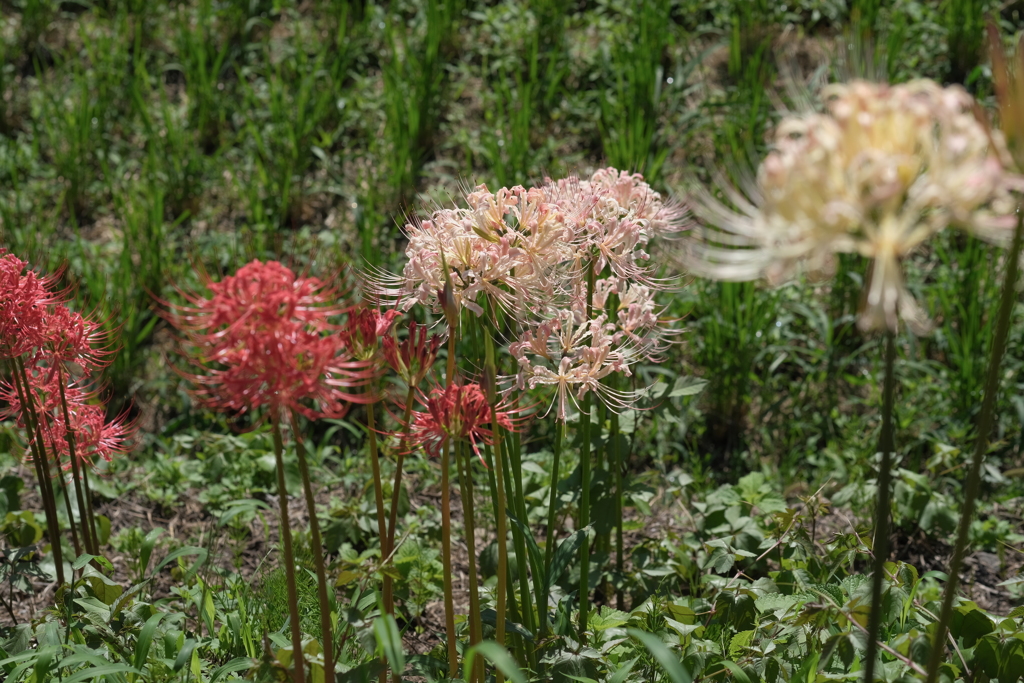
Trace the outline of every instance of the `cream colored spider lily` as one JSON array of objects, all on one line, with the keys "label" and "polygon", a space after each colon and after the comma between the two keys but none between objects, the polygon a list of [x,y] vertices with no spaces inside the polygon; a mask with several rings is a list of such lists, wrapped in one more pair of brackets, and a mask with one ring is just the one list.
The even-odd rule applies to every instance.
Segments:
[{"label": "cream colored spider lily", "polygon": [[933,236],[949,226],[961,227],[988,241],[1003,243],[1011,236],[1013,203],[1009,190],[1019,182],[1004,170],[1006,155],[1001,138],[976,117],[974,100],[959,86],[943,87],[929,80],[918,80],[897,86],[859,81],[829,86],[823,91],[825,112],[786,116],[776,129],[772,149],[744,194],[723,183],[724,202],[702,189],[692,192],[691,210],[707,227],[687,245],[685,260],[691,272],[716,279],[740,281],[763,277],[773,284],[790,277],[799,269],[830,273],[836,253],[857,253],[874,260],[859,321],[861,329],[896,328],[899,317],[916,333],[927,332],[928,320],[905,286],[900,261]]}]

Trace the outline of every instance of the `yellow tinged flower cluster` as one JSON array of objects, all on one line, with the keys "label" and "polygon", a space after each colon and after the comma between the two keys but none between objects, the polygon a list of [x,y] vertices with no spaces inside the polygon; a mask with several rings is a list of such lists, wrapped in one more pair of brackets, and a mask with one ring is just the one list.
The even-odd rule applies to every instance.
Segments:
[{"label": "yellow tinged flower cluster", "polygon": [[690,207],[707,227],[688,245],[687,264],[692,272],[722,280],[747,280],[763,277],[773,284],[792,276],[798,267],[827,275],[832,270],[836,253],[857,253],[874,260],[859,323],[863,329],[895,328],[899,317],[917,334],[929,329],[926,317],[905,286],[900,260],[946,227],[962,227],[991,242],[1007,242],[1012,232],[1014,203],[1009,191],[1015,180],[1004,170],[1008,158],[999,132],[994,132],[976,115],[974,99],[959,86],[944,87],[925,79],[897,85],[858,81],[828,86],[823,90],[824,111],[784,117],[775,131],[772,148],[745,195],[729,187],[722,188],[729,206],[703,190],[694,191]]}]

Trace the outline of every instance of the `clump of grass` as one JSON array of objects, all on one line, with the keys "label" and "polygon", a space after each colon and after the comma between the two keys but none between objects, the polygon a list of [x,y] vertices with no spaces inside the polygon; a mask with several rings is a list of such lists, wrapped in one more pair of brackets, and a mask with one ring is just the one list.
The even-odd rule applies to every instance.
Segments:
[{"label": "clump of grass", "polygon": [[638,5],[635,16],[629,18],[635,25],[635,30],[619,35],[612,48],[612,86],[609,94],[600,98],[601,111],[600,126],[604,154],[613,167],[640,170],[648,179],[656,181],[669,150],[660,144],[658,122],[664,77],[663,61],[671,33],[670,4],[663,0],[651,0]]}]

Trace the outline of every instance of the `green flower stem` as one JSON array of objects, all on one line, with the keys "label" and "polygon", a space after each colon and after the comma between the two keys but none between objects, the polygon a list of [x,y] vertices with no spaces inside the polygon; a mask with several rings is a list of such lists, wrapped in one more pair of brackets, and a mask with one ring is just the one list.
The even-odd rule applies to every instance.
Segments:
[{"label": "green flower stem", "polygon": [[292,430],[295,443],[298,463],[310,522],[311,544],[310,548],[318,583],[318,596],[320,607],[321,632],[326,678],[331,680],[334,671],[333,634],[331,614],[332,613],[323,554],[323,544],[316,509],[316,505],[311,483],[304,444],[295,410],[289,411]]},{"label": "green flower stem", "polygon": [[875,667],[878,655],[878,639],[881,625],[882,609],[882,588],[889,551],[889,520],[891,504],[891,474],[893,454],[895,447],[893,417],[895,386],[894,364],[896,352],[895,333],[890,330],[886,332],[885,349],[885,371],[883,391],[882,425],[879,446],[882,456],[877,482],[877,505],[875,515],[875,531],[872,549],[874,554],[872,580],[871,605],[868,626],[864,682],[873,683]]},{"label": "green flower stem", "polygon": [[[88,512],[82,477],[81,469],[76,454],[76,441],[73,429],[67,428],[65,432],[76,495],[83,532],[83,538],[88,553],[99,555],[98,540],[95,527]],[[57,367],[61,404],[66,426],[71,426],[71,422],[66,399],[62,369]],[[69,521],[73,524],[73,519]]]},{"label": "green flower stem", "polygon": [[[517,599],[515,581],[510,581],[506,584],[507,604],[507,620],[517,623],[525,624],[525,617],[520,613]],[[512,633],[511,637],[516,651],[517,662],[532,662],[533,654],[532,645],[517,633]],[[509,444],[506,435],[503,444],[504,452],[510,456],[504,459],[502,473],[504,481],[504,491],[509,492],[514,491]],[[525,556],[517,555],[518,580],[525,581]],[[507,503],[510,507],[506,507],[506,515],[514,513],[515,500]],[[516,534],[516,526],[511,528],[514,545]],[[511,568],[510,561],[507,567]],[[506,537],[506,548],[508,543]]]},{"label": "green flower stem", "polygon": [[295,574],[295,565],[290,524],[287,506],[287,490],[284,471],[282,439],[280,429],[280,416],[276,409],[272,409],[270,418],[274,445],[280,520],[280,532],[284,554],[284,567],[285,571],[293,653],[293,665],[292,676],[294,683],[305,683],[301,630]]},{"label": "green flower stem", "polygon": [[[495,385],[496,372],[494,346],[490,329],[485,324],[484,329],[485,353],[485,371],[489,379],[486,388],[490,405],[490,419],[494,444],[496,493],[496,507],[495,512],[497,531],[498,557],[496,594],[496,630],[495,639],[499,645],[505,646],[505,621],[507,609],[507,597],[506,593],[508,561],[507,550],[507,540],[508,534],[506,512],[507,508],[504,477],[502,476],[505,466],[503,442],[503,432],[497,420]],[[500,670],[496,670],[496,683],[503,683],[504,677]]]},{"label": "green flower stem", "polygon": [[450,484],[450,454],[451,440],[446,438],[443,447],[441,458],[441,471],[442,555],[444,575],[444,593],[446,628],[449,663],[449,678],[454,679],[458,677],[458,654],[456,646],[456,636],[454,616],[454,604],[452,580],[451,543]]},{"label": "green flower stem", "polygon": [[93,498],[89,481],[89,467],[83,467],[81,471],[86,504],[86,514],[88,518],[89,529],[97,548],[97,554],[99,554],[99,538],[96,530],[97,526],[95,520],[92,502]]},{"label": "green flower stem", "polygon": [[[403,422],[405,429],[398,448],[387,530],[387,542],[381,552],[390,557],[394,551],[398,511],[405,454],[409,443],[410,422],[415,392],[415,386],[409,386],[406,398]],[[383,598],[386,613],[394,615],[393,577],[389,574],[385,574],[383,584]]]},{"label": "green flower stem", "polygon": [[[63,585],[65,580],[59,524],[53,491],[48,469],[43,437],[36,412],[34,398],[29,395],[29,385],[25,367],[20,357],[13,360],[14,366],[13,378],[24,413],[26,427],[40,488],[40,493],[44,508],[55,566],[58,584]],[[36,438],[31,438],[34,431]]]},{"label": "green flower stem", "polygon": [[621,583],[624,572],[623,504],[624,495],[623,484],[623,469],[622,454],[619,441],[619,416],[615,411],[611,411],[610,420],[610,460],[613,473],[615,492],[615,527],[616,573],[619,584],[616,588],[616,608],[624,611],[624,598]]},{"label": "green flower stem", "polygon": [[[385,514],[378,447],[376,436],[375,414],[374,401],[366,405],[368,435],[375,501],[379,541],[381,552],[381,569],[390,559],[386,551],[387,539],[387,522]],[[386,670],[382,670],[379,675],[379,683],[385,683],[387,677]]]},{"label": "green flower stem", "polygon": [[[590,523],[591,449],[591,391],[583,397],[580,416],[581,422],[581,443],[580,460],[581,482],[580,518],[580,528],[585,530]],[[589,607],[589,564],[590,548],[589,535],[585,533],[580,549],[580,572],[579,595],[580,614],[579,619],[580,641],[585,644]],[[587,263],[587,319],[593,319],[594,263]]]},{"label": "green flower stem", "polygon": [[555,540],[556,508],[559,477],[560,459],[566,432],[566,423],[556,421],[556,432],[553,449],[553,454],[545,544],[544,567],[544,576],[538,578],[541,583],[538,609],[540,625],[540,639],[544,639],[548,629],[548,606],[549,596],[548,573],[550,569]]},{"label": "green flower stem", "polygon": [[[482,629],[476,557],[475,535],[474,492],[472,473],[472,459],[461,441],[456,443],[456,458],[464,515],[464,530],[468,553],[468,571],[470,602],[469,620],[470,636],[470,646],[474,646],[482,641]],[[471,674],[471,680],[483,681],[483,658],[478,657],[474,667],[480,669]]]},{"label": "green flower stem", "polygon": [[996,417],[995,403],[999,389],[999,372],[1005,348],[1013,307],[1017,300],[1016,287],[1022,243],[1022,226],[1024,222],[1024,214],[1018,208],[1018,221],[1008,256],[1005,276],[1003,282],[995,335],[992,345],[982,407],[979,415],[977,438],[966,485],[965,498],[960,518],[937,627],[934,633],[927,670],[926,683],[936,683],[945,650],[943,646],[952,615],[952,610],[980,486],[980,473]]},{"label": "green flower stem", "polygon": [[64,478],[64,474],[58,467],[58,473],[57,478],[65,505],[65,510],[68,517],[71,534],[76,556],[82,555],[82,548],[74,520],[74,516],[66,483]]},{"label": "green flower stem", "polygon": [[[458,656],[454,616],[453,579],[453,572],[451,554],[450,474],[450,454],[451,440],[446,438],[443,445],[440,467],[441,471],[442,559],[444,575],[443,587],[444,591],[445,617],[448,655],[449,661],[449,678],[454,679],[458,678]],[[446,369],[446,387],[450,387],[454,380],[455,370],[455,355],[456,333],[454,326],[449,323],[448,354]]]},{"label": "green flower stem", "polygon": [[[523,624],[530,633],[536,634],[532,595],[530,589],[528,569],[530,565],[523,529],[515,525],[512,530],[519,571],[518,578]],[[529,523],[524,502],[525,498],[522,483],[523,477],[522,473],[521,454],[517,447],[517,440],[513,438],[514,433],[509,433],[507,445],[509,456],[507,460],[514,492],[512,503],[517,517],[524,526]],[[535,653],[532,641],[525,640],[524,645],[528,661],[533,670],[537,670]]]}]

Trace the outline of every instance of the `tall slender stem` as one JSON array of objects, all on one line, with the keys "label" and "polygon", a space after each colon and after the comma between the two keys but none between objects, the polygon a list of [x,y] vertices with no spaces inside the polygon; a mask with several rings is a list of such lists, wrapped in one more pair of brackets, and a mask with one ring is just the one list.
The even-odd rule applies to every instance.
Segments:
[{"label": "tall slender stem", "polygon": [[[514,495],[512,504],[515,509],[515,513],[522,526],[514,526],[512,530],[516,552],[518,569],[518,579],[521,609],[521,615],[525,629],[536,635],[536,627],[534,623],[533,601],[530,589],[528,568],[529,564],[525,536],[528,531],[528,520],[524,500],[521,456],[515,434],[511,433],[508,440],[508,463]],[[536,659],[532,640],[524,640],[524,647],[530,667],[536,670]]]},{"label": "tall slender stem", "polygon": [[323,553],[323,546],[306,456],[306,452],[295,410],[290,410],[289,415],[296,449],[298,464],[302,481],[310,524],[311,540],[311,551],[318,583],[318,596],[319,600],[325,676],[328,681],[332,680],[334,670],[333,635],[331,611]]},{"label": "tall slender stem", "polygon": [[60,529],[53,492],[48,470],[44,439],[39,421],[39,417],[35,410],[35,397],[31,395],[26,369],[20,358],[13,359],[14,370],[12,374],[23,410],[27,435],[32,453],[40,488],[40,493],[44,508],[55,566],[57,580],[59,584],[65,584],[65,578],[61,545]]},{"label": "tall slender stem", "polygon": [[[583,397],[580,416],[581,424],[581,442],[580,461],[581,481],[580,528],[585,530],[590,523],[591,451],[591,391]],[[580,549],[580,566],[579,603],[580,609],[579,624],[580,640],[585,644],[589,607],[589,570],[590,548],[589,536],[585,531]],[[593,319],[594,263],[586,263],[587,299],[587,319]]]},{"label": "tall slender stem", "polygon": [[[475,535],[474,492],[472,473],[472,459],[461,442],[456,442],[456,459],[463,505],[465,538],[468,554],[468,571],[470,602],[469,620],[470,632],[470,645],[473,646],[482,641],[482,630],[476,558]],[[472,673],[472,677],[482,682],[482,658],[478,658],[481,671]]]},{"label": "tall slender stem", "polygon": [[98,555],[99,549],[99,540],[92,501],[93,499],[89,478],[89,467],[82,467],[81,470],[83,487],[86,504],[86,512],[91,536],[94,540]]},{"label": "tall slender stem", "polygon": [[873,683],[878,650],[878,639],[881,625],[882,607],[882,588],[889,551],[889,521],[891,502],[891,475],[893,452],[895,448],[893,417],[895,386],[894,365],[896,352],[894,332],[890,330],[886,332],[885,351],[885,372],[883,390],[882,425],[879,446],[882,456],[877,482],[877,504],[875,516],[875,531],[872,549],[874,554],[872,581],[871,604],[868,626],[864,682]]},{"label": "tall slender stem", "polygon": [[[446,438],[443,445],[441,460],[441,502],[442,524],[442,560],[444,575],[444,596],[447,645],[449,661],[449,678],[455,679],[458,675],[458,656],[454,615],[453,578],[451,551],[450,477],[450,439]],[[445,380],[447,388],[454,383],[456,330],[450,319],[449,321],[448,355]]]},{"label": "tall slender stem", "polygon": [[[507,607],[507,571],[508,567],[507,540],[508,535],[506,513],[507,507],[503,472],[505,468],[503,440],[503,432],[497,418],[496,369],[494,345],[489,325],[485,322],[482,326],[485,346],[485,367],[487,399],[490,406],[490,420],[494,444],[496,492],[496,500],[497,508],[494,512],[496,517],[498,557],[496,595],[496,629],[495,638],[499,645],[505,647],[505,622]],[[497,683],[503,683],[504,677],[501,671],[497,670],[495,674]]]},{"label": "tall slender stem", "polygon": [[544,576],[539,579],[542,583],[539,602],[540,635],[542,639],[546,635],[548,627],[548,616],[547,612],[549,597],[548,573],[550,569],[554,547],[555,539],[556,509],[558,486],[560,479],[560,459],[566,432],[566,423],[556,421],[556,432],[553,449],[553,453],[547,522],[547,526],[545,534]]},{"label": "tall slender stem", "polygon": [[[403,422],[404,430],[397,454],[395,470],[387,530],[387,543],[383,551],[388,557],[393,553],[396,535],[396,530],[404,461],[405,456],[408,446],[411,427],[410,422],[415,392],[415,387],[410,385],[407,392]],[[393,579],[387,572],[384,577],[384,599],[385,611],[389,614],[394,614]]]},{"label": "tall slender stem", "polygon": [[624,610],[624,596],[621,583],[624,571],[623,499],[624,501],[622,452],[620,447],[619,424],[619,415],[613,410],[610,417],[610,460],[614,475],[615,497],[615,519],[616,579],[618,583],[615,593],[617,609]]},{"label": "tall slender stem", "polygon": [[[379,541],[381,552],[381,567],[390,560],[389,556],[386,551],[387,541],[387,522],[385,514],[378,448],[376,436],[375,414],[374,401],[366,405],[368,435],[375,501]],[[386,669],[382,669],[378,677],[379,683],[385,683],[387,676]]]},{"label": "tall slender stem", "polygon": [[926,683],[935,683],[945,650],[943,646],[951,619],[954,601],[980,487],[980,472],[988,446],[996,415],[995,404],[999,389],[999,372],[1005,348],[1013,306],[1017,301],[1016,286],[1022,242],[1022,226],[1024,222],[1024,214],[1018,210],[1018,222],[1008,257],[1002,289],[996,329],[991,350],[982,406],[979,414],[977,439],[966,484],[965,498],[960,518],[937,627],[934,633],[927,671]]},{"label": "tall slender stem", "polygon": [[287,506],[287,488],[284,473],[283,448],[280,427],[280,416],[277,409],[273,408],[270,416],[274,446],[280,519],[280,532],[283,548],[291,635],[293,651],[293,665],[292,676],[294,683],[305,683],[301,630],[295,574],[296,568],[293,551],[291,530]]},{"label": "tall slender stem", "polygon": [[57,478],[60,484],[61,493],[65,503],[65,510],[68,517],[73,544],[77,556],[82,554],[82,548],[80,542],[78,533],[76,529],[73,512],[66,483],[64,479],[64,473],[60,471],[60,467],[58,465],[58,474]]},{"label": "tall slender stem", "polygon": [[95,528],[92,524],[87,510],[81,473],[76,452],[76,440],[69,414],[66,398],[62,369],[58,365],[57,370],[57,380],[65,423],[65,436],[68,446],[68,452],[80,515],[83,531],[83,537],[88,553],[99,554],[98,541],[95,534]]}]

